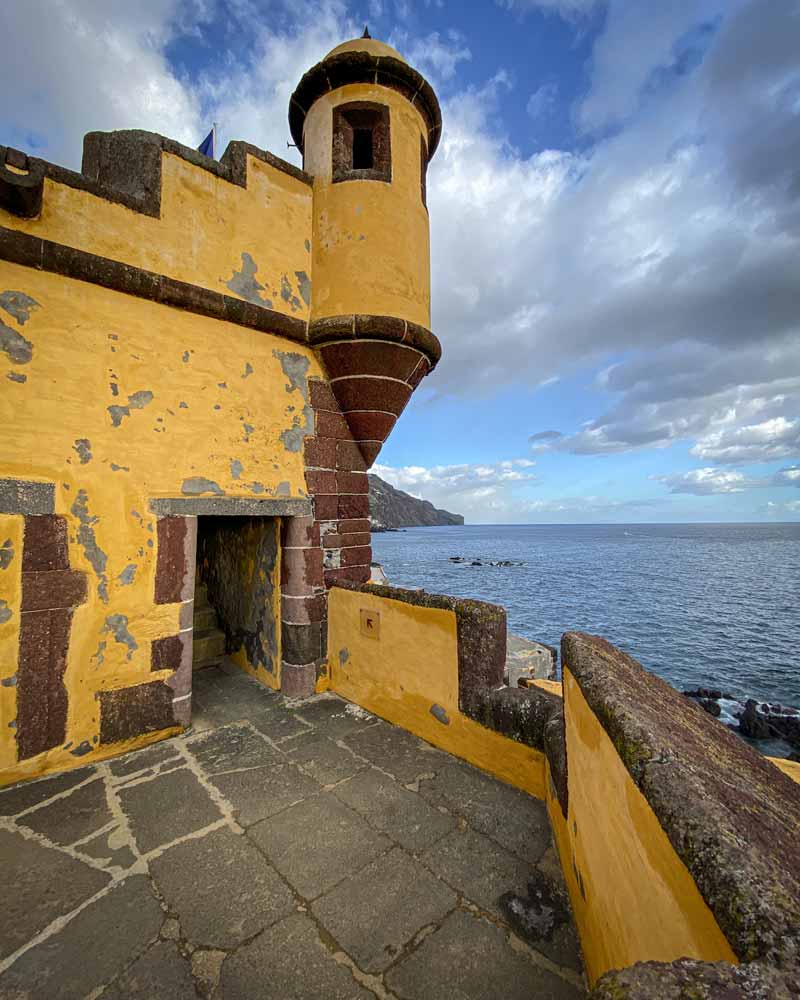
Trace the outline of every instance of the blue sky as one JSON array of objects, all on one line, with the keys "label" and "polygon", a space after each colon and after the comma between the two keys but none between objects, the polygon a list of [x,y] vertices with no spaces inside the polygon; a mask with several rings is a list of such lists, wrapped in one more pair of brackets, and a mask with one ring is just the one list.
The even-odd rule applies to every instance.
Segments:
[{"label": "blue sky", "polygon": [[433,328],[443,342],[444,359],[415,395],[381,454],[376,471],[397,485],[479,522],[787,520],[800,519],[800,85],[800,0],[486,0],[467,4],[446,0],[370,0],[361,3],[254,0],[31,0],[0,9],[0,33],[15,41],[0,65],[0,86],[8,99],[0,113],[0,141],[78,168],[83,133],[93,129],[145,127],[196,146],[216,119],[223,143],[240,137],[288,158],[287,100],[300,75],[337,43],[364,28],[395,46],[434,83],[444,110],[444,136],[428,177],[432,236]]}]

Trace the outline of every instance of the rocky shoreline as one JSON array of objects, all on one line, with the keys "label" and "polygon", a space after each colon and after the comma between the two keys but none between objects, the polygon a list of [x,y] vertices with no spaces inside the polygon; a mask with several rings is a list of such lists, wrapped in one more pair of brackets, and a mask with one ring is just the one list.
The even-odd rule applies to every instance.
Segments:
[{"label": "rocky shoreline", "polygon": [[704,710],[747,738],[755,741],[780,740],[794,748],[788,759],[800,762],[800,709],[748,699],[743,703],[732,695],[717,689],[698,688],[691,690],[684,690],[683,694],[697,702]]}]

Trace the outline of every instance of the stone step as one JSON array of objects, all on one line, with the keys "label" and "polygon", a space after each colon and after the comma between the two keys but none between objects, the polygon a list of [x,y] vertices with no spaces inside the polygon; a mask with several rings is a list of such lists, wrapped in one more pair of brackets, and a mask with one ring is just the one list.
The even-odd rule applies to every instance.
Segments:
[{"label": "stone step", "polygon": [[218,626],[217,616],[214,608],[209,605],[198,609],[195,605],[193,620],[193,626],[195,634],[205,631],[216,629]]},{"label": "stone step", "polygon": [[218,629],[207,629],[193,634],[193,663],[195,667],[205,661],[221,658],[225,652],[225,633]]},{"label": "stone step", "polygon": [[196,581],[194,595],[194,606],[195,610],[199,609],[203,609],[210,606],[208,596],[207,588],[205,584]]}]

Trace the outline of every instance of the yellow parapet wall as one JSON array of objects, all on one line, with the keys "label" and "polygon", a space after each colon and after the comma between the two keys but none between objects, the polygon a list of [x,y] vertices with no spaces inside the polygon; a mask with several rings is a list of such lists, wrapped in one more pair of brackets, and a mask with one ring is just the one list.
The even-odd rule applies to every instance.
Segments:
[{"label": "yellow parapet wall", "polygon": [[544,754],[492,731],[463,715],[458,706],[458,643],[456,614],[451,610],[432,608],[371,594],[336,587],[330,592],[328,629],[330,689],[353,702],[536,797],[545,798]]},{"label": "yellow parapet wall", "polygon": [[45,181],[41,216],[33,219],[22,219],[0,212],[0,225],[214,291],[255,303],[299,319],[308,319],[311,283],[312,191],[308,183],[251,155],[247,156],[247,187],[241,187],[172,153],[161,151],[160,217],[155,217],[48,177]]},{"label": "yellow parapet wall", "polygon": [[634,783],[602,725],[592,711],[567,666],[563,667],[564,702],[568,769],[568,816],[564,817],[552,783],[548,781],[547,805],[581,940],[588,977],[593,984],[604,972],[646,961],[669,962],[684,956],[709,961],[738,961],[687,868],[675,852],[650,805]]}]

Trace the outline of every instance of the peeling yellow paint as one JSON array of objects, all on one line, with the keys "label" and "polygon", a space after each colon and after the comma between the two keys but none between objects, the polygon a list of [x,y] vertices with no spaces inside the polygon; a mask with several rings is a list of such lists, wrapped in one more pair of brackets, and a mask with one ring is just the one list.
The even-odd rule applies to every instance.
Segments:
[{"label": "peeling yellow paint", "polygon": [[[361,313],[399,317],[429,327],[430,321],[429,219],[420,191],[420,140],[427,130],[422,116],[404,96],[387,88],[366,84],[351,84],[317,98],[307,116],[304,129],[305,168],[314,175],[313,299],[311,319]],[[332,183],[333,107],[352,101],[372,101],[390,107],[392,183],[356,180]]]},{"label": "peeling yellow paint", "polygon": [[634,783],[607,734],[586,701],[567,665],[563,667],[569,796],[568,818],[564,819],[547,767],[547,806],[582,945],[588,978],[592,984],[606,971],[644,961],[670,962],[680,957],[737,963],[736,957],[683,862],[675,852],[650,805]]},{"label": "peeling yellow paint", "polygon": [[[308,308],[302,297],[296,271],[311,274],[311,256],[304,243],[311,237],[312,192],[308,184],[248,154],[247,189],[237,186],[173,154],[162,153],[161,218],[154,218],[86,192],[46,178],[41,217],[29,221],[2,213],[2,225],[229,295],[238,295],[227,284],[234,272],[242,269],[242,253],[248,253],[258,268],[254,278],[265,287],[257,300],[280,312],[307,320]],[[281,297],[281,278],[286,274],[299,307]]]},{"label": "peeling yellow paint", "polygon": [[80,756],[73,755],[68,748],[58,747],[8,768],[0,774],[0,787],[22,781],[32,780],[48,773],[72,770],[105,760],[140,749],[167,738],[180,734],[184,730],[177,726],[155,732],[147,733],[130,740],[99,746]]},{"label": "peeling yellow paint", "polygon": [[[67,518],[70,566],[87,574],[88,600],[74,612],[65,680],[69,698],[66,744],[92,743],[100,731],[97,692],[168,677],[167,672],[150,672],[151,640],[178,632],[180,605],[155,605],[156,517],[147,509],[151,498],[181,496],[185,479],[208,478],[228,497],[285,496],[307,497],[302,450],[289,451],[280,436],[291,429],[304,402],[282,371],[280,354],[289,352],[307,359],[309,378],[323,374],[311,349],[276,337],[51,274],[0,262],[0,287],[24,291],[40,304],[24,326],[24,336],[33,344],[31,361],[17,365],[0,353],[0,423],[14,430],[0,437],[0,468],[4,477],[55,483],[55,512]],[[9,714],[14,712],[14,690],[0,687],[0,784],[75,764],[69,752],[51,751],[17,767]],[[20,618],[17,614],[0,628],[1,671],[14,673]],[[117,642],[104,628],[108,615],[124,614],[137,648]],[[110,408],[143,391],[153,395],[115,423]],[[81,516],[106,560],[104,568],[80,538]],[[14,609],[19,608],[18,559],[1,586],[9,587]],[[0,545],[13,530],[20,539],[22,518],[2,518]],[[79,439],[90,442],[91,459],[83,463],[74,446]],[[233,478],[231,460],[241,460],[248,477]],[[25,384],[6,381],[7,372],[25,372]],[[134,565],[133,580],[126,585],[123,570]],[[264,485],[263,492],[251,490],[252,480]]]},{"label": "peeling yellow paint", "polygon": [[[540,799],[545,797],[543,754],[494,732],[465,717],[458,709],[458,650],[455,612],[430,608],[334,587],[329,594],[328,669],[331,689],[347,699]],[[359,616],[362,609],[380,613],[380,638],[362,635]],[[434,706],[443,709],[450,724],[439,721],[430,711]]]}]

